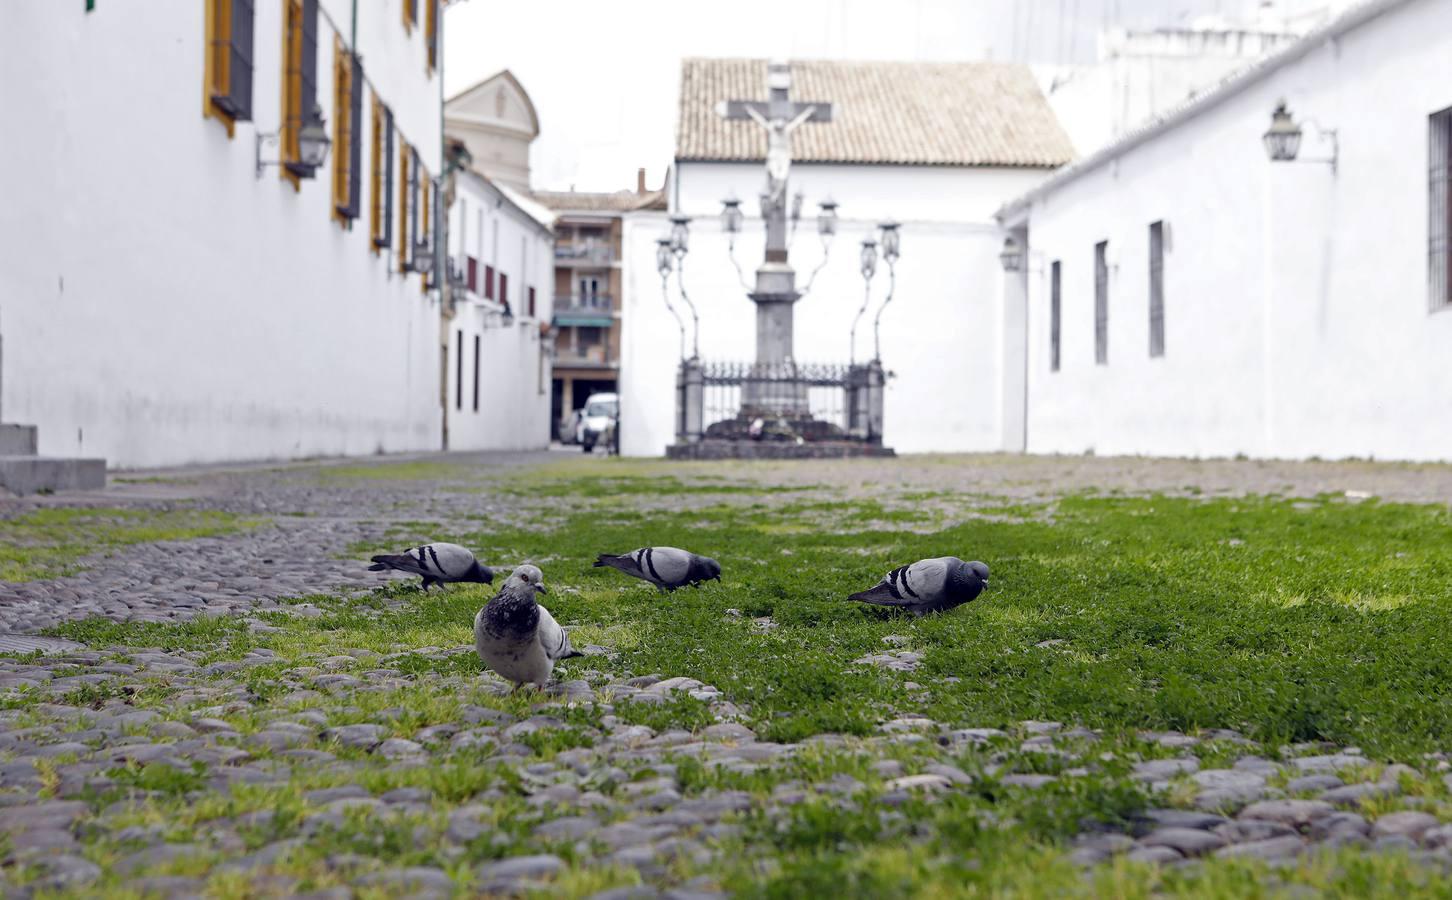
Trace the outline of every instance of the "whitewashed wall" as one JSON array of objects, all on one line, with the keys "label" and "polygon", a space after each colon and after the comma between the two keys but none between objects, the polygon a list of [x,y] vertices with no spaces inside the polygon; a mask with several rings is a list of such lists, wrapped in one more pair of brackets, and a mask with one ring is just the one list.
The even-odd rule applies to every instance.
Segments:
[{"label": "whitewashed wall", "polygon": [[[511,306],[516,317],[506,327],[500,305],[468,290],[457,291],[457,309],[445,335],[446,345],[448,447],[452,450],[522,450],[547,448],[549,442],[551,365],[540,326],[552,318],[553,234],[548,226],[514,204],[493,185],[466,172],[457,179],[455,200],[450,213],[449,251],[462,270],[465,255],[479,259],[479,288],[482,292],[485,264],[509,277]],[[475,336],[479,338],[479,401],[474,409]],[[535,315],[528,314],[528,287],[536,288]],[[459,397],[461,345],[463,397]]]},{"label": "whitewashed wall", "polygon": [[[829,259],[808,296],[796,305],[795,333],[796,359],[806,362],[847,363],[849,330],[865,294],[858,268],[859,242],[884,218],[902,221],[902,250],[895,297],[882,319],[882,356],[892,373],[886,400],[885,443],[901,452],[996,450],[1002,443],[1002,305],[996,273],[1000,238],[991,223],[991,213],[1006,200],[1043,179],[1042,171],[913,167],[797,165],[792,169],[792,189],[806,192],[803,223],[790,255],[801,286],[822,257],[815,231],[816,201],[829,194],[839,202],[842,219]],[[663,215],[631,214],[625,228],[625,297],[621,376],[623,454],[658,455],[674,440],[674,375],[679,343],[677,326],[664,305],[654,260],[656,240],[668,227]],[[679,206],[694,219],[685,281],[701,315],[702,358],[751,361],[755,354],[755,306],[747,298],[730,263],[719,221],[720,199],[733,191],[739,198],[755,197],[764,177],[760,165],[680,164]],[[742,203],[749,215],[737,244],[737,256],[749,281],[762,258],[764,237],[755,199]],[[867,314],[858,329],[857,359],[872,356],[872,319],[887,293],[886,264],[880,264]]]},{"label": "whitewashed wall", "polygon": [[[258,0],[256,18],[254,123],[239,123],[231,140],[219,122],[203,118],[204,3],[159,0],[142,4],[101,3],[88,15],[80,3],[8,3],[0,33],[0,108],[15,131],[5,143],[0,185],[0,334],[4,338],[3,409],[5,420],[38,424],[42,454],[104,456],[117,467],[431,449],[440,437],[438,311],[415,277],[398,275],[395,260],[369,251],[366,177],[363,218],[346,231],[330,218],[330,166],[297,192],[272,169],[256,179],[254,133],[277,130],[280,112],[281,1]],[[395,111],[399,128],[435,171],[439,154],[438,81],[428,76],[422,28],[404,34],[397,0],[360,7],[359,38],[369,80]],[[318,99],[332,124],[332,19],[347,31],[350,3],[324,0],[319,25]],[[365,120],[363,166],[370,166]]]},{"label": "whitewashed wall", "polygon": [[[1452,62],[1442,37],[1452,25],[1452,5],[1422,0],[1364,24],[1229,99],[1052,192],[1031,207],[1030,227],[1028,448],[1032,451],[1206,456],[1452,458],[1452,394],[1445,375],[1452,344],[1452,311],[1428,312],[1428,115],[1452,105]],[[1294,114],[1340,128],[1340,173],[1325,165],[1269,163],[1260,140],[1279,97],[1287,98]],[[1172,238],[1165,258],[1166,356],[1148,358],[1148,224],[1159,218],[1169,223]],[[1111,248],[1109,364],[1094,366],[1093,246],[1106,238]],[[1049,372],[1048,265],[1063,259],[1062,371]],[[1301,152],[1303,159],[1326,155],[1309,127]]]}]

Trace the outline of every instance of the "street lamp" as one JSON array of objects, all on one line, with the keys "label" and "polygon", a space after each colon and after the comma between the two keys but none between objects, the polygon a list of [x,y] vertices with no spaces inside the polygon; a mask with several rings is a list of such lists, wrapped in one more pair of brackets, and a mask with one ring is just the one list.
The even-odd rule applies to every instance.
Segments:
[{"label": "street lamp", "polygon": [[828,197],[819,203],[819,213],[817,219],[818,234],[825,240],[836,234],[837,222],[837,212],[838,204]]},{"label": "street lamp", "polygon": [[879,236],[883,257],[890,267],[899,258],[900,240],[899,231],[900,223],[890,220],[879,224]]},{"label": "street lamp", "polygon": [[1289,111],[1285,100],[1281,100],[1273,112],[1271,125],[1262,138],[1269,159],[1273,161],[1292,161],[1296,159],[1303,135],[1302,129],[1296,125]]},{"label": "street lamp", "polygon": [[265,145],[278,145],[281,139],[282,132],[264,133],[256,133],[256,177],[261,180],[265,168],[269,166],[287,166],[289,170],[300,177],[311,178],[314,170],[322,166],[326,160],[331,143],[321,107],[315,104],[311,114],[307,117],[298,133],[298,158],[294,160],[263,160],[261,148]]},{"label": "street lamp", "polygon": [[860,254],[860,268],[864,279],[870,281],[875,275],[878,253],[878,246],[877,241],[869,237],[862,240]]},{"label": "street lamp", "polygon": [[410,264],[411,269],[420,274],[426,279],[431,275],[434,267],[434,252],[428,243],[420,241],[415,243]]},{"label": "street lamp", "polygon": [[1005,272],[1014,273],[1018,272],[1022,269],[1024,257],[1024,247],[1010,234],[1004,241],[1003,248],[999,255],[1001,265]]},{"label": "street lamp", "polygon": [[673,251],[678,257],[682,257],[688,252],[689,242],[689,228],[690,218],[682,214],[669,217],[672,224],[670,236]]},{"label": "street lamp", "polygon": [[732,194],[722,201],[723,207],[722,214],[722,230],[731,235],[738,234],[741,230],[744,217],[740,207],[741,201]]},{"label": "street lamp", "polygon": [[[1268,158],[1274,162],[1288,162],[1297,161],[1303,135],[1302,128],[1296,122],[1289,110],[1286,101],[1281,99],[1272,114],[1272,122],[1262,139]],[[1306,123],[1316,129],[1318,139],[1330,143],[1331,153],[1328,158],[1305,159],[1300,161],[1330,164],[1333,176],[1337,170],[1339,154],[1338,130],[1325,128],[1313,119],[1307,119]]]},{"label": "street lamp", "polygon": [[683,321],[669,299],[668,280],[673,268],[674,256],[671,237],[667,236],[657,239],[657,268],[661,277],[663,298],[665,305],[677,322],[680,333],[680,359],[685,360],[685,329]]}]

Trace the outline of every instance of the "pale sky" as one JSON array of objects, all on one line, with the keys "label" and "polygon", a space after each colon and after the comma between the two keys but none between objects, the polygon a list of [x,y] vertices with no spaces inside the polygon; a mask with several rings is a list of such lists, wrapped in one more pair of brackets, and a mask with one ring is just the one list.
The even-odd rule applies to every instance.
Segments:
[{"label": "pale sky", "polygon": [[649,185],[658,186],[673,155],[679,66],[683,56],[713,56],[958,61],[1012,59],[1046,63],[1093,60],[1097,29],[1116,22],[1131,26],[1184,24],[1196,14],[1233,14],[1261,0],[731,0],[528,0],[511,3],[465,0],[447,8],[445,32],[445,85],[449,96],[504,68],[512,71],[528,91],[540,117],[541,134],[532,147],[533,187],[540,189],[614,190],[634,187],[636,168],[646,166]]}]

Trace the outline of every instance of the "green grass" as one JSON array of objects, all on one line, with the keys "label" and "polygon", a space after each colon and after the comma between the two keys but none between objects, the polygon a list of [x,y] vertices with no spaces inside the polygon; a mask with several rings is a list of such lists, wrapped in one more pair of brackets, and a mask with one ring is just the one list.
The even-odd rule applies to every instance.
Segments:
[{"label": "green grass", "polygon": [[255,521],[212,510],[152,510],[97,508],[45,508],[0,521],[0,581],[16,582],[58,577],[77,571],[81,557],[134,544],[173,540],[184,540],[226,533],[255,525]]},{"label": "green grass", "polygon": [[[649,673],[693,677],[721,689],[762,739],[793,742],[828,732],[847,736],[844,748],[809,748],[756,770],[721,770],[691,755],[668,759],[683,795],[739,789],[755,799],[710,861],[672,861],[672,880],[707,875],[732,894],[749,897],[1276,896],[1291,884],[1328,896],[1427,896],[1446,890],[1398,854],[1329,853],[1274,871],[1246,862],[1216,861],[1184,872],[1117,862],[1084,874],[1063,860],[1066,842],[1089,823],[1119,828],[1143,808],[1167,803],[1127,776],[1135,760],[1178,754],[1144,739],[1141,730],[1236,728],[1272,755],[1289,742],[1324,741],[1363,747],[1370,771],[1389,761],[1419,764],[1451,734],[1452,515],[1445,507],[1322,498],[1072,495],[1035,503],[996,501],[965,486],[947,493],[879,483],[871,496],[851,500],[822,485],[795,487],[765,475],[758,491],[747,468],[588,460],[522,472],[502,480],[533,524],[510,528],[455,521],[448,533],[500,569],[531,559],[542,564],[554,617],[576,628],[575,645],[602,644],[616,652],[565,663],[559,675],[599,681]],[[249,848],[300,834],[304,791],[348,779],[379,793],[397,787],[427,787],[436,798],[427,816],[383,824],[361,813],[315,836],[283,870],[310,886],[340,883],[327,858],[352,852],[394,865],[442,865],[468,890],[471,864],[509,854],[558,851],[570,866],[553,887],[565,897],[638,882],[636,873],[588,863],[570,846],[542,846],[530,835],[540,816],[517,772],[484,754],[450,753],[422,767],[387,765],[353,750],[330,748],[362,769],[343,775],[296,768],[289,784],[205,791],[195,771],[116,768],[118,787],[149,792],[126,821],[191,831],[218,817],[274,809],[274,820],[245,833]],[[342,666],[349,675],[386,667],[410,676],[407,686],[295,701],[294,709],[319,709],[331,724],[384,720],[399,738],[458,718],[470,703],[529,716],[535,696],[500,697],[481,689],[472,652],[432,658],[412,650],[468,646],[472,617],[494,588],[470,585],[422,594],[403,580],[364,598],[307,597],[324,615],[257,614],[281,631],[256,635],[234,618],[171,624],[70,623],[57,633],[91,644],[200,651],[204,665],[271,649],[277,659],[240,675],[254,708],[224,714],[241,732],[256,731],[304,678],[290,673],[346,649],[405,655]],[[946,553],[989,563],[993,587],[973,604],[934,618],[910,619],[843,599],[901,563]],[[683,546],[721,560],[724,581],[665,595],[591,561],[651,544]],[[1081,762],[1019,749],[1018,723],[1033,718],[1101,729],[1104,739],[1084,752],[1094,769],[1033,790],[1002,783],[1008,773],[1060,773]],[[921,715],[952,727],[1001,727],[1012,735],[980,748],[911,743],[865,748],[887,719]],[[908,774],[943,761],[977,777],[971,787],[889,808],[881,802],[886,780],[871,764],[896,758]],[[567,726],[523,737],[541,759],[596,744],[608,712],[589,706],[551,709]],[[608,713],[616,723],[699,730],[713,723],[708,704],[683,697],[661,705],[619,702]],[[490,837],[451,856],[434,839],[451,808],[487,791]],[[125,690],[130,703],[179,719],[220,702],[215,696],[181,697],[161,678]],[[774,790],[850,777],[863,785],[860,795],[822,795],[767,813]],[[919,671],[894,674],[852,662],[899,646],[925,654]],[[1452,798],[1439,776],[1403,785],[1444,819],[1452,815]],[[1245,750],[1225,741],[1196,748],[1204,765],[1228,765]],[[74,702],[95,707],[116,700],[121,684],[78,687]],[[610,795],[629,790],[612,776],[580,786]],[[217,896],[246,896],[246,886],[213,876]],[[392,477],[434,478],[404,463]],[[395,523],[423,537],[427,522]],[[117,850],[89,847],[98,862]],[[660,509],[656,495],[683,498]]]}]

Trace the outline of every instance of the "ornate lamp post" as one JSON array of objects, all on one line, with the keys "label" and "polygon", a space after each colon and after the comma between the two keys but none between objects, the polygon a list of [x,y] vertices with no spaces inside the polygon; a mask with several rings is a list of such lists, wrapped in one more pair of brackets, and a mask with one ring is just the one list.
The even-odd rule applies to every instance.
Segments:
[{"label": "ornate lamp post", "polygon": [[859,257],[859,265],[861,274],[864,281],[864,299],[862,304],[854,318],[849,337],[849,364],[855,364],[855,334],[858,325],[870,302],[871,281],[875,275],[878,257],[878,248],[877,241],[869,237],[862,240]]},{"label": "ornate lamp post", "polygon": [[685,360],[685,329],[683,321],[670,301],[669,296],[669,277],[674,267],[674,253],[671,237],[663,237],[657,240],[657,261],[658,271],[661,277],[663,297],[665,304],[677,322],[680,333],[680,359]]},{"label": "ornate lamp post", "polygon": [[882,257],[888,267],[889,283],[887,295],[874,318],[874,361],[880,361],[880,321],[884,310],[894,297],[895,291],[895,263],[899,257],[900,247],[899,223],[891,220],[879,224],[879,239],[882,250]]},{"label": "ornate lamp post", "polygon": [[677,214],[671,217],[672,227],[668,241],[675,258],[678,283],[682,300],[687,306],[693,318],[692,359],[699,359],[699,318],[696,310],[685,289],[683,271],[685,258],[689,249],[689,217]]}]

